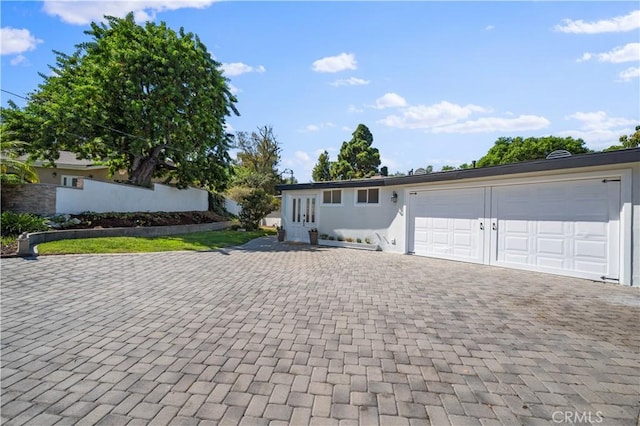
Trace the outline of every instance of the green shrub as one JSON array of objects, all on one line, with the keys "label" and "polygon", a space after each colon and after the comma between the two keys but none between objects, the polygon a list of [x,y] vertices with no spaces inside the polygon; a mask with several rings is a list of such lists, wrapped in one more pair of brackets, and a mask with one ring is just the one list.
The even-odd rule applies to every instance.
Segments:
[{"label": "green shrub", "polygon": [[259,228],[262,219],[277,208],[277,200],[272,195],[268,194],[261,188],[254,188],[249,190],[247,194],[242,197],[238,202],[242,209],[239,215],[240,224],[250,232]]},{"label": "green shrub", "polygon": [[46,219],[40,217],[36,215],[24,213],[17,213],[6,211],[1,213],[0,224],[0,234],[4,236],[19,235],[25,232],[35,232],[46,231],[49,229],[45,224]]}]

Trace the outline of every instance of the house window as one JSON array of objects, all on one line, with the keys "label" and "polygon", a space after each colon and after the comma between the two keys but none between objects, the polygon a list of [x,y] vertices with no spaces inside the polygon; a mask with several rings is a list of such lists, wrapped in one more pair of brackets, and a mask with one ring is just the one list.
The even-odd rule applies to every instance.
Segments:
[{"label": "house window", "polygon": [[82,180],[81,181],[81,176],[77,176],[63,175],[61,178],[61,185],[67,187],[71,187],[78,188],[82,186],[81,184]]},{"label": "house window", "polygon": [[371,188],[369,189],[357,189],[357,204],[379,204],[379,188]]},{"label": "house window", "polygon": [[323,191],[323,204],[341,204],[341,190],[325,190],[327,191]]}]

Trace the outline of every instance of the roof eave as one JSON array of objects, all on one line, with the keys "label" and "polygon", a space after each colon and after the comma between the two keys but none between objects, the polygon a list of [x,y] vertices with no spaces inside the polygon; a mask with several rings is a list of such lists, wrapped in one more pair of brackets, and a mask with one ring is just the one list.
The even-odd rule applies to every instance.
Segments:
[{"label": "roof eave", "polygon": [[480,168],[459,170],[397,177],[388,177],[380,179],[363,179],[344,181],[316,182],[300,184],[293,184],[279,185],[275,188],[280,191],[340,188],[374,187],[405,185],[435,182],[449,181],[526,173],[563,170],[585,167],[622,164],[627,163],[640,162],[640,148],[586,154],[554,159],[545,159]]}]

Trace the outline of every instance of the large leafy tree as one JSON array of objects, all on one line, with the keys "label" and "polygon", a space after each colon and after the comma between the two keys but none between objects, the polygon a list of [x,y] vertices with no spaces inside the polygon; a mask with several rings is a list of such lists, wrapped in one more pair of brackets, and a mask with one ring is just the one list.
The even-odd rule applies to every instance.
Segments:
[{"label": "large leafy tree", "polygon": [[502,137],[497,140],[487,154],[477,161],[477,167],[483,167],[504,164],[521,162],[530,160],[543,159],[550,153],[556,150],[566,150],[573,154],[587,153],[590,150],[584,146],[585,142],[581,139],[574,139],[571,137],[564,138],[552,136],[538,138],[532,137],[524,139],[521,137]]},{"label": "large leafy tree", "polygon": [[275,184],[282,182],[278,167],[281,157],[281,149],[271,126],[262,126],[252,133],[242,132],[237,132],[235,148],[239,149],[235,166],[233,184],[226,194],[241,206],[242,210],[239,216],[242,225],[248,229],[256,229],[263,217],[278,208],[279,202],[275,196]]},{"label": "large leafy tree", "polygon": [[635,133],[628,135],[624,135],[620,136],[619,140],[620,144],[611,146],[604,151],[610,151],[623,149],[636,148],[640,146],[640,125],[635,127]]},{"label": "large leafy tree", "polygon": [[61,150],[69,150],[84,158],[104,161],[112,172],[127,169],[130,183],[148,187],[154,177],[176,181],[180,187],[195,183],[217,189],[224,187],[229,178],[229,148],[233,137],[225,131],[225,117],[238,113],[226,78],[222,75],[221,64],[214,60],[198,37],[181,29],[177,34],[163,23],[157,24],[148,22],[143,27],[135,23],[133,13],[124,18],[106,17],[106,24],[93,23],[86,33],[91,39],[77,46],[77,50],[71,56],[57,51],[56,64],[35,93],[31,94],[23,110],[14,105],[1,111],[4,125],[30,144],[33,155],[55,162]]},{"label": "large leafy tree", "polygon": [[246,132],[238,132],[236,135],[236,144],[235,146],[238,150],[236,164],[234,168],[235,176],[233,182],[233,186],[256,187],[261,188],[268,194],[275,194],[275,185],[281,182],[280,174],[278,170],[278,166],[281,158],[281,148],[271,126],[265,125],[250,133]]},{"label": "large leafy tree", "polygon": [[350,141],[343,142],[336,162],[332,164],[331,169],[332,178],[336,180],[344,180],[371,177],[378,171],[378,167],[381,163],[379,152],[377,148],[372,147],[373,140],[373,136],[368,127],[360,123],[354,132]]},{"label": "large leafy tree", "polygon": [[329,181],[332,180],[331,171],[331,163],[328,152],[325,150],[319,155],[318,160],[312,171],[312,177],[315,182]]}]

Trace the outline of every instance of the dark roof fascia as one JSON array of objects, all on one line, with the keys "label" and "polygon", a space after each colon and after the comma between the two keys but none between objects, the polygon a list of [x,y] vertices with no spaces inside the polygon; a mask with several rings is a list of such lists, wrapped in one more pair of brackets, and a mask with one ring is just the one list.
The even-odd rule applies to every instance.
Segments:
[{"label": "dark roof fascia", "polygon": [[577,155],[554,159],[546,159],[481,168],[460,170],[406,176],[379,178],[362,179],[343,181],[317,182],[298,184],[291,184],[277,185],[275,189],[279,191],[292,190],[302,190],[317,189],[375,187],[405,185],[479,178],[537,172],[563,170],[586,167],[611,165],[640,162],[640,148]]}]

